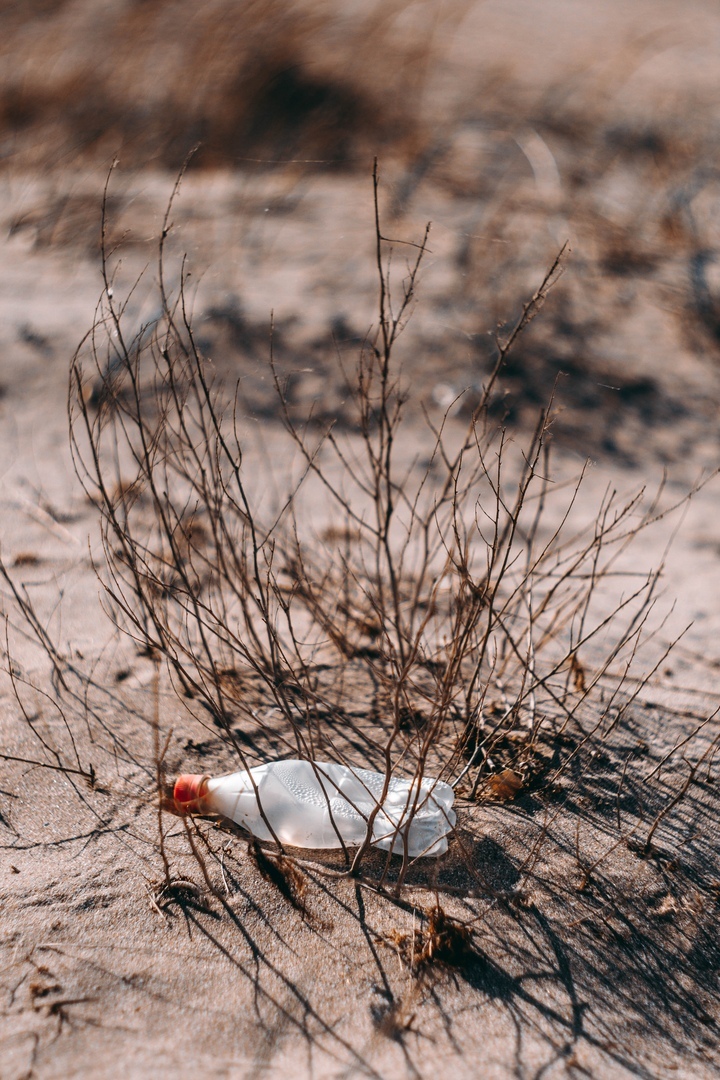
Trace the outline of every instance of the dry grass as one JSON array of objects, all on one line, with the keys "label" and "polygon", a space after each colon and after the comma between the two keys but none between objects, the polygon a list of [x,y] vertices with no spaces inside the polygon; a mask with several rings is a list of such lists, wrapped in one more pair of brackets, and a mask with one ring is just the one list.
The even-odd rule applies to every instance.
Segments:
[{"label": "dry grass", "polygon": [[367,160],[368,155],[391,146],[401,155],[421,142],[422,120],[418,107],[437,32],[459,16],[459,3],[438,17],[405,2],[369,6],[354,18],[344,17],[328,3],[267,0],[239,4],[226,0],[210,0],[201,7],[186,0],[154,0],[150,3],[108,3],[21,5],[2,15],[5,73],[0,86],[0,107],[7,153],[27,164],[44,167],[121,154],[125,163],[152,164],[177,169],[193,146],[202,144],[195,164],[212,166],[298,158],[307,164],[345,165]]}]

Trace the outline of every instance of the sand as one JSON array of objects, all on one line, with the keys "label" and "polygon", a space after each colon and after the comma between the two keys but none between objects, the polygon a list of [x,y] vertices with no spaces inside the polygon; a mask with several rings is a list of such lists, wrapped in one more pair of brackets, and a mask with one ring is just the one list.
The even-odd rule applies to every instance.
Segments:
[{"label": "sand", "polygon": [[[484,1077],[711,1078],[718,1073],[718,948],[715,927],[720,893],[715,756],[687,776],[717,735],[720,553],[717,536],[719,481],[710,479],[687,504],[642,535],[620,567],[640,575],[666,562],[652,625],[659,628],[638,666],[647,672],[675,637],[690,626],[646,686],[628,681],[623,700],[636,695],[613,730],[594,733],[551,791],[522,790],[511,801],[457,799],[458,830],[446,857],[414,866],[400,895],[376,892],[382,856],[372,856],[362,883],[346,877],[339,855],[299,851],[290,884],[257,861],[243,832],[209,819],[197,820],[194,858],[183,820],[166,812],[161,820],[173,886],[166,889],[159,841],[154,724],[168,740],[164,771],[226,771],[235,765],[213,725],[194,718],[160,669],[114,627],[103,609],[97,515],[79,486],[69,455],[66,402],[69,359],[92,320],[102,287],[97,234],[105,167],[95,162],[45,174],[9,166],[0,179],[0,216],[7,236],[0,277],[0,555],[21,595],[26,594],[62,656],[61,683],[5,583],[1,603],[8,622],[0,684],[0,805],[0,1075],[4,1078],[142,1076],[209,1071],[219,1077]],[[718,464],[718,384],[711,261],[705,266],[706,308],[690,271],[716,228],[712,205],[699,193],[684,235],[662,231],[664,208],[697,168],[697,149],[676,149],[677,118],[714,107],[714,44],[720,24],[712,5],[624,5],[548,4],[541,13],[519,2],[473,6],[446,52],[457,73],[496,65],[519,121],[461,122],[435,165],[420,177],[397,161],[387,163],[381,193],[394,235],[416,239],[432,218],[431,250],[401,354],[416,402],[441,411],[466,386],[470,403],[487,369],[487,336],[499,319],[510,324],[566,238],[572,242],[565,275],[502,377],[509,431],[520,442],[560,371],[553,474],[559,482],[592,460],[572,520],[591,523],[608,485],[625,494],[666,481],[662,506],[674,503]],[[219,374],[240,377],[246,406],[248,468],[283,479],[293,471],[265,362],[272,308],[279,365],[294,378],[294,403],[330,416],[344,408],[336,354],[351,358],[375,316],[371,183],[367,173],[287,170],[265,174],[222,169],[188,174],[180,193],[170,243],[172,274],[185,250],[198,283],[192,299],[199,338]],[[119,168],[112,180],[116,234],[125,234],[118,293],[148,267],[127,311],[133,327],[155,316],[156,239],[173,179],[168,172]],[[635,56],[585,144],[577,131],[532,138],[547,93],[581,79],[580,112],[591,109],[591,71],[606,95],[620,57]],[[419,962],[429,920],[438,907],[471,933],[460,955]],[[642,129],[656,121],[668,143],[648,156],[607,150],[613,110]],[[407,459],[428,441],[418,406],[410,405]],[[628,582],[620,577],[601,603],[617,602]],[[460,402],[447,423],[461,430],[467,406]],[[320,496],[311,494],[310,514],[325,512]],[[601,691],[587,708],[601,710]]]}]

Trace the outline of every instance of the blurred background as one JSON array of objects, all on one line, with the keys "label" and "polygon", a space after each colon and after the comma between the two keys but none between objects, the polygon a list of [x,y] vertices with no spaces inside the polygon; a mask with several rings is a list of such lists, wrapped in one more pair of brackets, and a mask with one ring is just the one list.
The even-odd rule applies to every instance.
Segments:
[{"label": "blurred background", "polygon": [[[194,150],[173,216],[173,252],[186,253],[198,282],[193,297],[196,324],[207,355],[224,371],[240,374],[249,412],[271,418],[275,407],[265,375],[270,310],[276,313],[276,345],[298,408],[312,404],[317,417],[341,414],[345,390],[336,360],[355,351],[368,332],[376,305],[371,174],[373,157],[380,159],[384,230],[395,239],[419,240],[426,220],[434,222],[416,315],[406,333],[402,359],[420,399],[432,408],[468,411],[494,358],[494,332],[508,330],[567,240],[566,272],[504,371],[498,414],[510,424],[529,424],[557,386],[556,440],[575,454],[620,462],[715,463],[720,315],[718,120],[720,9],[703,0],[550,0],[383,0],[203,0],[7,0],[0,7],[0,215],[8,252],[0,275],[1,381],[6,390],[63,363],[91,322],[99,291],[99,224],[103,185],[116,157],[108,198],[108,230],[119,287],[127,289],[154,260],[162,217],[176,174]],[[137,326],[153,318],[153,276],[149,270],[127,309]],[[394,262],[401,279],[405,257],[398,246]]]}]

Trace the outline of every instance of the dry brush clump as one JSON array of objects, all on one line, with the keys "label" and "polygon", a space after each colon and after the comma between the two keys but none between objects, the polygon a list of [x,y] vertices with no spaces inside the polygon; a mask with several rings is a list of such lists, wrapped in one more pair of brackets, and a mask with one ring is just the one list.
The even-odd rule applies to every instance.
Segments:
[{"label": "dry brush clump", "polygon": [[[442,777],[471,799],[512,799],[522,790],[551,789],[594,741],[617,728],[645,682],[630,682],[654,604],[660,569],[639,578],[617,599],[605,588],[611,574],[623,572],[625,552],[638,533],[664,515],[658,500],[603,498],[592,526],[576,531],[571,516],[581,480],[554,493],[550,461],[551,402],[525,445],[517,444],[492,416],[498,381],[512,347],[543,304],[563,265],[559,255],[508,336],[496,339],[494,367],[466,427],[429,414],[423,427],[406,414],[411,386],[398,361],[398,341],[412,310],[429,233],[417,242],[391,241],[382,234],[377,171],[373,174],[379,319],[357,356],[342,428],[296,417],[269,343],[268,368],[277,391],[277,429],[265,440],[280,463],[274,474],[254,451],[237,390],[220,384],[197,345],[188,300],[186,264],[173,291],[166,266],[172,199],[160,238],[159,283],[162,318],[128,338],[125,302],[114,295],[110,251],[104,251],[105,287],[96,322],[72,362],[69,399],[71,444],[78,477],[99,512],[104,562],[98,569],[109,614],[142,651],[164,663],[183,708],[224,744],[227,771],[283,755],[374,768],[386,777]],[[397,290],[388,268],[401,251],[407,256],[404,280]],[[368,855],[372,819],[366,841],[351,857],[354,872]],[[400,884],[409,868],[407,855],[392,874]],[[393,863],[389,854],[377,871],[384,881]]]},{"label": "dry brush clump", "polygon": [[352,164],[385,146],[405,150],[421,141],[420,101],[440,29],[460,18],[462,5],[454,4],[440,15],[432,4],[372,4],[350,15],[321,0],[252,0],[239,5],[229,0],[210,0],[201,6],[184,0],[93,3],[40,3],[15,5],[2,14],[4,74],[0,80],[0,120],[5,156],[33,166],[48,167],[115,155],[120,147],[125,162],[177,169],[195,144],[203,144],[195,164],[222,166],[298,158],[311,166]]}]

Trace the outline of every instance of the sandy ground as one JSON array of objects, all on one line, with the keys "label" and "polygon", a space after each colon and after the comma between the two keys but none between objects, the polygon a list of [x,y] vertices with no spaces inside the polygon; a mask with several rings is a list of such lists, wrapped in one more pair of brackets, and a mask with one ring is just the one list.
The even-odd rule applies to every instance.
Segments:
[{"label": "sandy ground", "polygon": [[[458,832],[446,858],[413,871],[400,898],[389,898],[342,876],[336,858],[308,852],[291,887],[263,872],[241,832],[202,821],[197,838],[205,869],[192,857],[182,821],[165,814],[167,854],[178,885],[163,894],[153,741],[155,717],[168,744],[166,772],[231,769],[218,733],[194,720],[152,664],[116,633],[101,607],[96,516],[75,479],[68,450],[66,402],[69,357],[92,321],[101,286],[97,236],[104,169],[94,164],[41,176],[10,167],[0,179],[0,219],[6,238],[0,273],[0,538],[2,559],[65,657],[63,690],[11,596],[2,589],[8,628],[0,684],[0,777],[0,1075],[5,1079],[208,1071],[220,1077],[572,1077],[711,1078],[720,1069],[716,919],[720,894],[714,754],[683,790],[689,768],[715,740],[718,708],[720,546],[717,478],[638,540],[622,565],[638,574],[660,565],[671,537],[655,624],[670,613],[643,661],[646,671],[674,636],[689,630],[611,731],[586,743],[582,768],[568,769],[552,794],[525,792],[509,803],[458,801]],[[431,252],[401,356],[416,402],[441,410],[467,387],[449,422],[459,426],[489,367],[488,332],[514,318],[566,238],[573,248],[564,276],[504,374],[505,411],[517,440],[559,377],[555,476],[561,480],[593,460],[574,513],[590,523],[608,485],[627,493],[666,481],[665,506],[718,465],[718,386],[712,253],[718,237],[712,178],[687,197],[673,228],[663,223],[674,196],[695,182],[700,165],[673,144],[693,102],[704,117],[714,102],[719,21],[713,5],[552,4],[540,10],[519,2],[470,6],[462,32],[447,40],[444,95],[478,66],[488,86],[491,66],[511,85],[518,123],[463,121],[422,168],[390,162],[383,175],[383,206],[395,236],[415,239],[432,219]],[[336,356],[351,357],[374,319],[376,294],[369,176],[290,169],[268,174],[223,170],[188,174],[173,217],[172,266],[185,250],[198,281],[193,304],[202,345],[220,373],[239,377],[247,407],[249,468],[287,474],[266,365],[269,313],[274,310],[278,361],[293,380],[294,403],[330,416],[343,408]],[[156,241],[172,180],[167,173],[120,168],[111,183],[110,226],[123,243],[118,292],[145,273],[127,311],[134,327],[156,318]],[[625,151],[599,137],[584,145],[577,132],[537,135],[538,98],[575,85],[591,126],[604,132],[614,113],[663,126],[669,150]],[[472,929],[471,947],[462,957],[417,968],[414,956],[435,905]],[[409,420],[413,449],[427,437],[416,410]],[[664,809],[650,851],[640,842]]]}]

